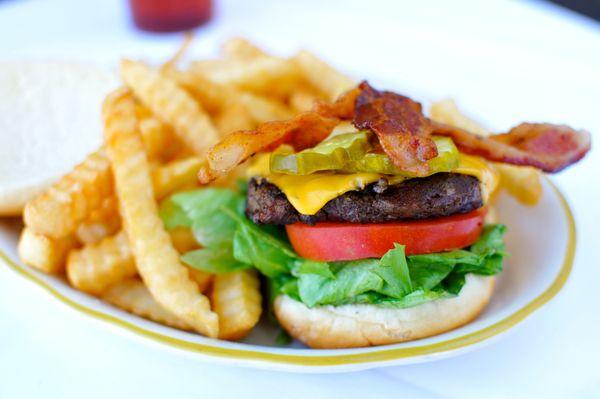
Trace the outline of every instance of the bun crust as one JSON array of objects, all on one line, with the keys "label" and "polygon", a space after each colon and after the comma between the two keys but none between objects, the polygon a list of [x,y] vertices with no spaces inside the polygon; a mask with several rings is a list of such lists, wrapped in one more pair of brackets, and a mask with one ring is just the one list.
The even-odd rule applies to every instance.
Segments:
[{"label": "bun crust", "polygon": [[99,110],[105,95],[119,85],[115,74],[93,65],[56,61],[1,61],[0,66],[0,108],[3,112],[0,122],[0,216],[15,216],[20,214],[25,203],[37,195],[83,159],[86,154],[98,148],[102,143],[102,124]]},{"label": "bun crust", "polygon": [[275,313],[280,323],[289,334],[312,348],[343,348],[360,347],[398,343],[436,335],[458,327],[471,321],[478,316],[488,303],[491,297],[496,278],[468,274],[466,278],[466,282],[458,296],[429,302],[414,307],[402,309],[386,308],[374,305],[319,306],[311,309],[301,303],[286,296],[279,296],[276,300],[274,306]]}]

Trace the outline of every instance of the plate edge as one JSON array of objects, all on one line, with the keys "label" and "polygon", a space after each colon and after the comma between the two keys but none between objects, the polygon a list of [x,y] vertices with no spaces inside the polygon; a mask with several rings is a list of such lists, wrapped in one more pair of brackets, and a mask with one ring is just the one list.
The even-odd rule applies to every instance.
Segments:
[{"label": "plate edge", "polygon": [[333,354],[321,355],[316,354],[311,356],[260,352],[247,349],[227,348],[192,342],[164,335],[141,327],[112,315],[85,306],[69,298],[25,268],[15,263],[4,251],[0,250],[0,258],[11,270],[41,287],[64,304],[95,319],[118,326],[143,337],[180,350],[235,360],[283,366],[305,368],[344,367],[360,365],[367,369],[369,363],[386,362],[420,356],[442,354],[485,341],[515,326],[553,298],[561,290],[568,279],[572,269],[576,248],[576,226],[572,211],[565,197],[549,178],[544,176],[544,179],[558,197],[567,223],[568,239],[563,262],[558,274],[548,288],[521,308],[497,322],[480,330],[444,341],[425,345],[406,348],[384,349],[376,350],[365,353],[337,355]]}]

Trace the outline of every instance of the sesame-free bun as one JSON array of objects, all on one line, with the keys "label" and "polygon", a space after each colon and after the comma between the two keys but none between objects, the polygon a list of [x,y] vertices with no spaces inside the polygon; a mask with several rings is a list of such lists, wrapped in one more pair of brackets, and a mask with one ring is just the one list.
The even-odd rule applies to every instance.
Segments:
[{"label": "sesame-free bun", "polygon": [[275,313],[283,328],[293,337],[313,348],[344,348],[391,344],[418,339],[442,333],[468,323],[478,316],[490,300],[495,282],[494,277],[486,277],[469,274],[466,278],[466,282],[458,296],[429,302],[414,307],[399,309],[370,305],[319,306],[311,309],[301,303],[286,296],[279,296],[276,300],[274,306]]},{"label": "sesame-free bun", "polygon": [[0,216],[18,215],[26,202],[32,198],[100,146],[102,142],[101,104],[105,95],[119,84],[116,76],[106,70],[91,65],[65,62],[33,61],[0,61]]}]

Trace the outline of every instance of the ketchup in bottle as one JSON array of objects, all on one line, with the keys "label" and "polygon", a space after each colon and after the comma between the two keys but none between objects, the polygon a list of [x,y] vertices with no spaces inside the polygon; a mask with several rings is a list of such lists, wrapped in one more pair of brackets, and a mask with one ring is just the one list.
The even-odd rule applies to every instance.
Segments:
[{"label": "ketchup in bottle", "polygon": [[135,25],[140,29],[153,32],[173,32],[187,30],[194,28],[208,21],[212,15],[212,0],[129,0],[132,14]]}]

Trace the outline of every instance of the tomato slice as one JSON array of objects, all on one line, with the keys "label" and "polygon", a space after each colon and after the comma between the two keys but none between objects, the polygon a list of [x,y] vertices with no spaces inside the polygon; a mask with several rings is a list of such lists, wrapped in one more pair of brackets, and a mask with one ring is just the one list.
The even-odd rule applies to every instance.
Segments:
[{"label": "tomato slice", "polygon": [[285,226],[290,241],[295,251],[301,256],[308,259],[323,261],[332,261],[351,260],[369,258],[380,258],[397,243],[406,245],[406,255],[440,252],[466,247],[474,243],[481,234],[486,208],[482,208],[465,214],[423,220],[366,224],[338,223],[323,222],[312,226],[302,223],[298,223]]}]

